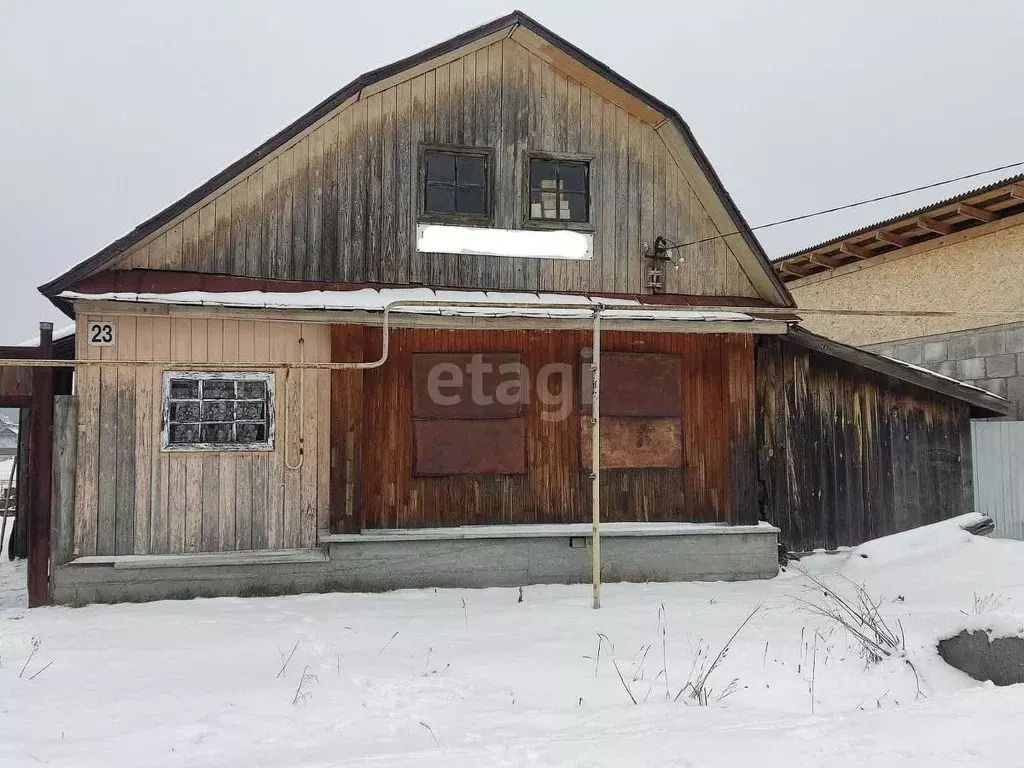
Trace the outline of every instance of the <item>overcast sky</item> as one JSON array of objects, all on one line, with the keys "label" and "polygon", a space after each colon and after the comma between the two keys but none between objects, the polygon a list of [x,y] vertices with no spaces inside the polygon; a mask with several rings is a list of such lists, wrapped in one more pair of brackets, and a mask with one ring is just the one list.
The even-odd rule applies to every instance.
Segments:
[{"label": "overcast sky", "polygon": [[[39,320],[66,322],[36,291],[36,286],[89,256],[213,175],[356,76],[512,10],[508,2],[437,0],[350,2],[214,0],[49,2],[0,0],[0,344],[32,336]],[[671,105],[684,116],[749,222],[757,224],[1024,159],[1024,101],[1021,97],[1024,3],[947,0],[757,2],[686,0],[611,2],[520,2],[519,8]],[[775,256],[1017,171],[758,233],[770,255]]]}]

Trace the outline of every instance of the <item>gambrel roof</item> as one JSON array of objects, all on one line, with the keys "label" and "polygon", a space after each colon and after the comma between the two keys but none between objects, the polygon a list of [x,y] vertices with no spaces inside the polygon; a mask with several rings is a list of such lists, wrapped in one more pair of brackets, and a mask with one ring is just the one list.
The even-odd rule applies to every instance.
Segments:
[{"label": "gambrel roof", "polygon": [[261,161],[353,98],[360,98],[417,69],[436,64],[466,48],[511,37],[542,56],[558,55],[558,65],[565,68],[569,75],[583,83],[600,80],[613,86],[605,97],[659,129],[667,125],[675,137],[665,139],[715,225],[740,262],[757,291],[765,299],[777,305],[794,307],[792,298],[689,129],[678,112],[523,13],[517,10],[405,59],[361,75],[243,157],[188,194],[86,260],[38,289],[61,307],[58,295],[79,281],[109,266],[121,255],[214,194]]}]

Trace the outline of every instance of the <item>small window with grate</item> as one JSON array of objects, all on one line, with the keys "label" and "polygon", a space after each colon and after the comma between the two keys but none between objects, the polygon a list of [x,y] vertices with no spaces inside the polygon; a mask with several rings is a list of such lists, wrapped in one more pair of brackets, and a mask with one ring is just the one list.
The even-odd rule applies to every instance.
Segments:
[{"label": "small window with grate", "polygon": [[490,216],[489,175],[488,163],[490,150],[457,150],[428,148],[423,151],[424,175],[424,212],[426,216],[478,219],[486,219]]},{"label": "small window with grate", "polygon": [[207,451],[268,451],[273,449],[274,377],[273,373],[216,373],[166,372],[164,380],[163,449],[168,450]]},{"label": "small window with grate", "polygon": [[529,218],[534,221],[589,223],[589,163],[585,161],[541,158],[530,158],[530,199]]}]

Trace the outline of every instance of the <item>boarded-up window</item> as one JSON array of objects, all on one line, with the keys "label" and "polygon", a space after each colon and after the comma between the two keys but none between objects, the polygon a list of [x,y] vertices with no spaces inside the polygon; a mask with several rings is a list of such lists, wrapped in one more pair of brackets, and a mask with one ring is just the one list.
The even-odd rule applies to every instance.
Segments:
[{"label": "boarded-up window", "polygon": [[273,373],[222,373],[166,372],[164,378],[163,449],[168,450],[241,450],[264,451],[273,449]]},{"label": "boarded-up window", "polygon": [[[682,466],[682,361],[678,355],[643,353],[602,352],[601,359],[600,412],[601,461],[602,468],[670,468]],[[592,382],[590,367],[591,351],[584,348],[581,372],[581,465],[591,467],[591,442]]]},{"label": "boarded-up window", "polygon": [[518,354],[418,354],[413,356],[413,402],[414,474],[419,476],[473,474],[521,474],[526,472],[526,432],[522,406],[527,396],[528,378]]}]

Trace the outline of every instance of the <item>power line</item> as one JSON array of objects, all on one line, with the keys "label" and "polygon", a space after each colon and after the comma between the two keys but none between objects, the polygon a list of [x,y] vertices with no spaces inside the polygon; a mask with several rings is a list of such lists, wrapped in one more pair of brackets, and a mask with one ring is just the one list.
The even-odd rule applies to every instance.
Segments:
[{"label": "power line", "polygon": [[[750,231],[756,231],[862,206],[962,181],[1000,171],[1006,170],[1024,165],[1024,161],[1021,161],[940,181],[847,204],[787,218],[749,228]],[[664,252],[713,241],[734,235],[743,234],[742,230],[735,231],[664,247],[659,250]]]}]

